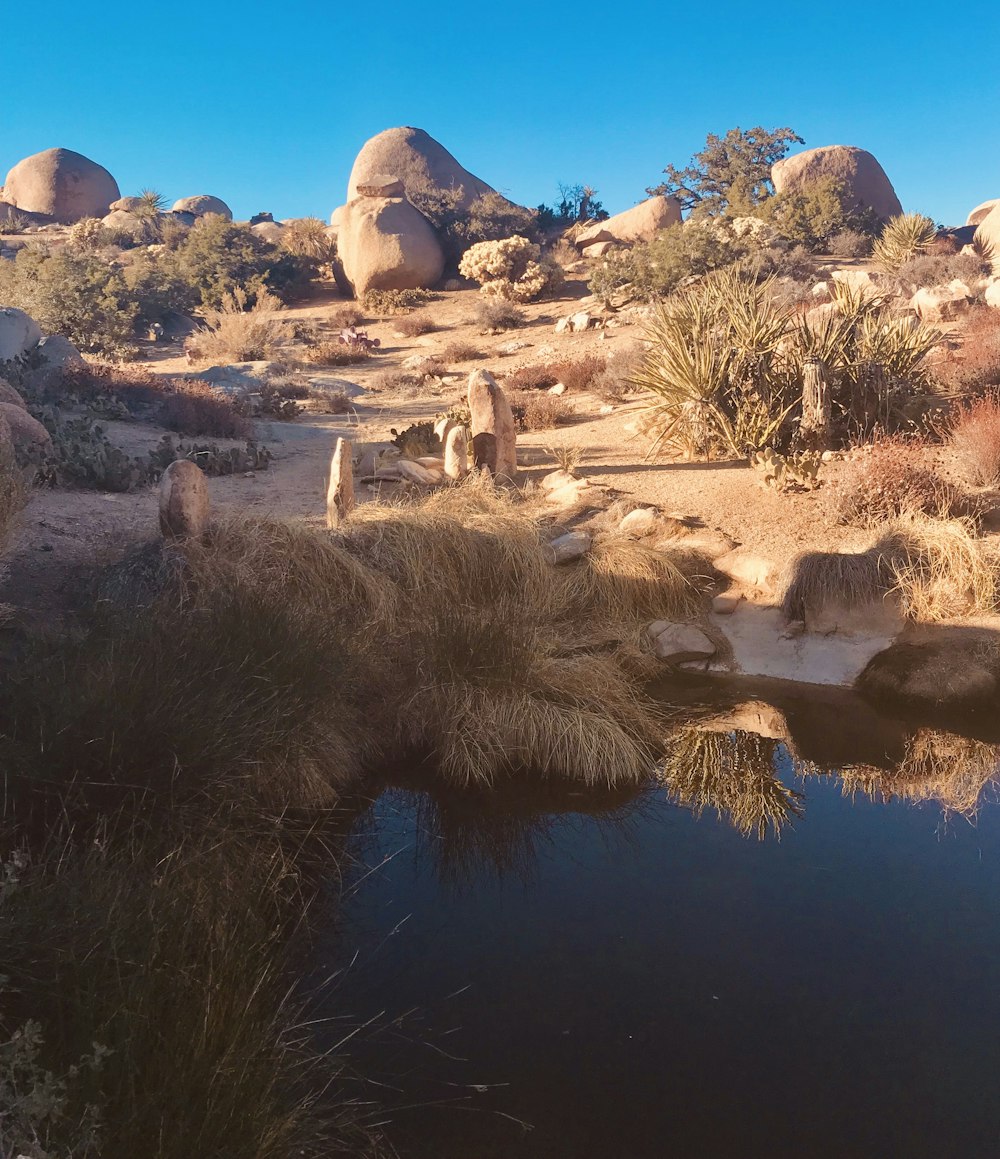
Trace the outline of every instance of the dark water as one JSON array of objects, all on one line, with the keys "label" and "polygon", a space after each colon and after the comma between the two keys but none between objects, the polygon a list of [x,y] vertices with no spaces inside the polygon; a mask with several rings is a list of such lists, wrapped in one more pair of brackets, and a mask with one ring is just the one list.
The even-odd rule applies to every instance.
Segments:
[{"label": "dark water", "polygon": [[988,742],[881,720],[847,697],[830,703],[790,702],[784,706],[795,735],[783,744],[740,731],[680,733],[682,755],[664,780],[618,795],[513,786],[493,795],[449,795],[419,787],[387,789],[356,824],[358,862],[327,957],[352,961],[331,1002],[370,1025],[352,1047],[357,1069],[382,1085],[367,1092],[387,1107],[388,1135],[403,1156],[442,1159],[644,1159],[655,1156],[1000,1156],[1000,813],[993,801],[997,751]]}]

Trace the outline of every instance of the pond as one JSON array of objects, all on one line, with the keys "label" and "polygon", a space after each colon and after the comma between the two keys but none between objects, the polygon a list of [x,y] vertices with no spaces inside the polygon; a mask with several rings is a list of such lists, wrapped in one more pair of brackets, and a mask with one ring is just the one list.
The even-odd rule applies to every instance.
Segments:
[{"label": "pond", "polygon": [[[446,793],[415,780],[386,788],[354,824],[354,865],[336,925],[319,956],[342,969],[331,1003],[365,1026],[352,1042],[352,1062],[372,1082],[367,1094],[384,1106],[388,1137],[403,1156],[442,1159],[643,1159],[655,1156],[991,1156],[1000,1154],[1000,823],[993,789],[1000,756],[987,727],[972,735],[883,718],[845,693],[818,700],[766,688],[766,699],[725,715],[746,691],[711,710],[689,691],[665,769],[637,790],[613,793],[512,784],[497,792]],[[744,724],[787,735],[762,737]]]}]

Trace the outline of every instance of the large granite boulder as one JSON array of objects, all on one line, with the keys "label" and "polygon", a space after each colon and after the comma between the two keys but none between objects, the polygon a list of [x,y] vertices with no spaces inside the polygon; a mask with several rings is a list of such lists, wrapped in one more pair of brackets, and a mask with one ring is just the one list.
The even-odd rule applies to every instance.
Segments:
[{"label": "large granite boulder", "polygon": [[871,209],[884,221],[902,213],[902,207],[889,179],[877,160],[871,153],[853,146],[831,145],[808,150],[780,160],[772,168],[772,179],[777,193],[800,191],[824,179],[834,179],[844,186],[856,210]]},{"label": "large granite boulder", "polygon": [[997,204],[976,227],[975,241],[992,263],[995,272],[1000,273],[1000,204]]},{"label": "large granite boulder", "polygon": [[679,203],[674,197],[656,196],[646,200],[631,208],[585,228],[575,236],[575,244],[586,253],[592,246],[607,242],[626,244],[651,241],[658,232],[681,221],[681,211]]},{"label": "large granite boulder", "polygon": [[465,209],[479,196],[496,191],[486,183],[465,169],[445,148],[422,129],[410,127],[398,127],[385,130],[367,141],[355,160],[348,183],[347,202],[359,197],[361,187],[384,182],[388,177],[400,180],[407,191],[463,189],[460,208]]},{"label": "large granite boulder", "polygon": [[20,358],[36,347],[42,336],[41,329],[31,316],[17,308],[0,306],[0,362],[8,361]]},{"label": "large granite boulder", "polygon": [[60,223],[73,223],[83,218],[105,216],[112,202],[119,199],[120,191],[114,178],[106,169],[82,155],[64,148],[53,148],[21,160],[7,175],[2,191],[3,200],[26,212],[44,215]]},{"label": "large granite boulder", "polygon": [[347,204],[339,218],[337,236],[338,256],[344,279],[358,298],[371,289],[384,290],[430,288],[442,278],[445,260],[441,244],[430,222],[407,200],[401,197],[358,197]]},{"label": "large granite boulder", "polygon": [[985,201],[972,210],[968,216],[966,224],[973,226],[978,226],[995,207],[1000,206],[1000,198]]},{"label": "large granite boulder", "polygon": [[177,200],[171,208],[171,212],[189,214],[198,217],[214,214],[224,217],[228,221],[233,221],[232,211],[225,202],[218,198],[210,195],[195,195]]}]

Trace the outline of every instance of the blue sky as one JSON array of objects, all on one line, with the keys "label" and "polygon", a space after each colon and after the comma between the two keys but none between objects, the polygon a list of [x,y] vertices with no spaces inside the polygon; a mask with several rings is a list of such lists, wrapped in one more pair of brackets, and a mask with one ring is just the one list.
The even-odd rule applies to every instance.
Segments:
[{"label": "blue sky", "polygon": [[171,198],[206,192],[224,198],[240,218],[265,209],[280,217],[329,214],[343,199],[352,160],[365,139],[388,126],[411,124],[427,130],[473,172],[522,204],[554,201],[558,182],[594,184],[607,208],[616,212],[640,200],[668,162],[683,165],[711,133],[738,126],[792,126],[810,146],[838,143],[862,146],[879,157],[904,205],[948,224],[962,223],[973,205],[1000,194],[1000,150],[997,146],[1000,74],[995,61],[1000,9],[972,0],[953,12],[927,6],[844,2],[837,5],[641,3],[543,6],[522,0],[449,6],[387,0],[370,8],[295,0],[161,7],[134,4],[118,10],[52,0],[39,34],[11,33],[25,50],[4,52],[4,109],[0,123],[0,175],[26,155],[55,145],[78,150],[109,168],[126,195],[150,185]]}]

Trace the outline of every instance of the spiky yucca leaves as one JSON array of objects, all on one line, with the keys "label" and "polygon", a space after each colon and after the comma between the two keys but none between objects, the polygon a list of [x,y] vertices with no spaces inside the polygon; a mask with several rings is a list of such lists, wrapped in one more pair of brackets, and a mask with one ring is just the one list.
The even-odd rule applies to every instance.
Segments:
[{"label": "spiky yucca leaves", "polygon": [[802,795],[783,784],[775,774],[773,764],[777,748],[776,741],[738,730],[726,733],[689,728],[673,735],[661,773],[662,779],[674,801],[699,815],[706,807],[714,809],[720,818],[726,817],[745,836],[755,834],[762,841],[770,830],[779,838],[782,827],[792,819],[802,815]]},{"label": "spiky yucca leaves", "polygon": [[889,219],[872,249],[873,262],[885,272],[895,272],[927,248],[935,236],[936,228],[932,220],[921,214],[912,213],[898,215]]},{"label": "spiky yucca leaves", "polygon": [[781,354],[781,344],[790,324],[790,314],[776,304],[771,294],[771,280],[757,283],[738,266],[713,273],[689,291],[658,305],[645,335],[651,345],[635,378],[636,383],[658,395],[662,401],[651,409],[651,430],[656,434],[651,454],[663,443],[691,454],[709,454],[718,449],[737,458],[772,442],[795,404],[793,383]]}]

